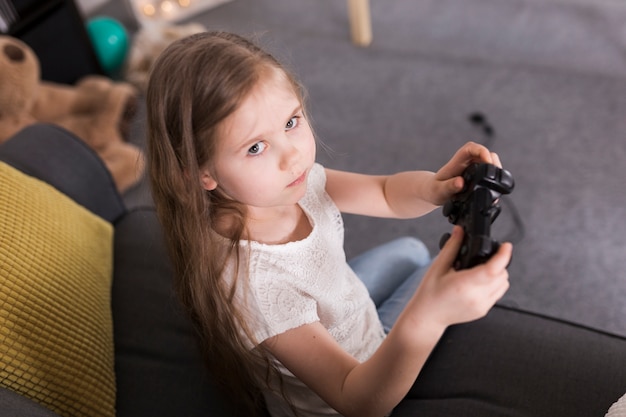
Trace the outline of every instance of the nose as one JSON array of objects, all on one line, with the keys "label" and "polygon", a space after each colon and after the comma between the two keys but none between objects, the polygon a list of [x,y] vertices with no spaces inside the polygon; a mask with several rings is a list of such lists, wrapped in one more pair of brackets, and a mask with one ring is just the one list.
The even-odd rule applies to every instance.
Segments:
[{"label": "nose", "polygon": [[24,52],[22,49],[15,45],[11,44],[6,44],[3,49],[3,52],[8,59],[14,62],[20,62],[24,60],[25,56]]},{"label": "nose", "polygon": [[290,171],[296,173],[301,158],[301,154],[299,149],[286,137],[282,142],[279,165],[279,168],[284,171]]}]

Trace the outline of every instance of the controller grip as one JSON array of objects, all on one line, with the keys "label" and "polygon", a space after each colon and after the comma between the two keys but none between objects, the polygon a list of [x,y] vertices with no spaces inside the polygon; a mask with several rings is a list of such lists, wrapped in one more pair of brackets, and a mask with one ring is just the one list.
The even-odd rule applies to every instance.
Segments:
[{"label": "controller grip", "polygon": [[500,243],[484,235],[478,235],[464,240],[454,265],[456,269],[467,269],[486,262],[500,247]]},{"label": "controller grip", "polygon": [[[453,266],[456,270],[466,269],[471,268],[487,261],[493,254],[497,252],[500,246],[500,243],[486,236],[479,236],[472,238],[465,236],[461,245],[459,252],[456,257]],[[451,233],[444,233],[441,237],[439,243],[439,248],[442,249],[451,236]]]}]

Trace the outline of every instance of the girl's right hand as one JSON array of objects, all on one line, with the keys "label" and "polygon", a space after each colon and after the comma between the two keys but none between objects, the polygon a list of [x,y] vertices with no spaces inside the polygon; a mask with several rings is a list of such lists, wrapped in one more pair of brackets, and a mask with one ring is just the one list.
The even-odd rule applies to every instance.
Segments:
[{"label": "girl's right hand", "polygon": [[427,318],[444,327],[454,324],[472,321],[485,316],[494,304],[502,297],[509,287],[507,267],[511,258],[512,246],[509,242],[502,244],[498,251],[485,263],[472,268],[457,271],[452,266],[460,248],[463,238],[463,231],[461,227],[454,226],[451,236],[427,272],[413,299],[417,303],[413,304],[419,312],[415,311],[422,321]]}]

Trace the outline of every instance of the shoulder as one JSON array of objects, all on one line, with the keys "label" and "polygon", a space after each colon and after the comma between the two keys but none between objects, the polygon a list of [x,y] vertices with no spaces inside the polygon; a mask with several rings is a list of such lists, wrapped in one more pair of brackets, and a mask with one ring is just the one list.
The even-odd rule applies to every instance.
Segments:
[{"label": "shoulder", "polygon": [[320,163],[315,163],[312,167],[308,177],[309,185],[309,189],[317,191],[325,189],[326,181],[326,172],[324,167]]},{"label": "shoulder", "polygon": [[307,190],[305,195],[300,202],[303,206],[317,205],[320,201],[326,199],[326,184],[327,180],[325,168],[320,163],[315,163],[312,167],[309,173],[308,178]]},{"label": "shoulder", "polygon": [[334,229],[342,230],[343,226],[340,213],[335,203],[327,191],[327,170],[320,164],[315,162],[309,174],[307,191],[304,197],[301,199],[300,204],[305,210],[309,216],[319,220],[318,215],[324,214],[330,219]]}]

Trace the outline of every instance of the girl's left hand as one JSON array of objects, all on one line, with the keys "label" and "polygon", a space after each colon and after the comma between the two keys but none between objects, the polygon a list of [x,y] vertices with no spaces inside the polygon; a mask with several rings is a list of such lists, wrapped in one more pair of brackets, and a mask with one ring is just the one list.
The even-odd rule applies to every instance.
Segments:
[{"label": "girl's left hand", "polygon": [[488,150],[485,146],[472,142],[468,142],[458,150],[448,162],[441,168],[436,173],[433,178],[433,184],[432,203],[438,205],[442,205],[454,195],[462,190],[464,185],[462,174],[465,169],[472,164],[482,162],[493,164],[501,168],[502,165],[497,154]]}]

